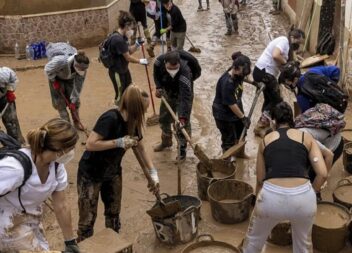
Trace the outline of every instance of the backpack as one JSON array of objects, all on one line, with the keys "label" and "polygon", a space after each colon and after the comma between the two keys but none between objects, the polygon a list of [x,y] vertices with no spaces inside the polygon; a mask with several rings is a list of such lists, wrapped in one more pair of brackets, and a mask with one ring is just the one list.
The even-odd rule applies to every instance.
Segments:
[{"label": "backpack", "polygon": [[60,42],[56,43],[49,43],[46,47],[46,54],[49,61],[51,61],[52,58],[56,56],[63,55],[68,57],[73,55],[77,53],[77,49],[70,45],[70,44],[63,42]]},{"label": "backpack", "polygon": [[336,109],[342,113],[344,113],[347,107],[348,103],[348,97],[340,87],[334,82],[327,77],[326,76],[308,72],[308,73],[304,74],[304,80],[303,84],[299,89],[301,93],[307,96],[315,102],[318,103],[323,103],[328,104]]},{"label": "backpack", "polygon": [[186,61],[188,66],[190,67],[192,74],[192,80],[194,81],[200,77],[201,75],[201,67],[197,59],[191,54],[183,50],[179,50],[180,58],[185,61]]},{"label": "backpack", "polygon": [[115,33],[114,31],[113,33],[109,34],[105,40],[99,45],[99,55],[98,59],[106,68],[110,68],[114,66],[116,61],[114,56],[112,52],[111,53],[110,45],[111,39],[112,37],[117,35],[116,31]]},{"label": "backpack", "polygon": [[[0,148],[0,160],[8,156],[14,157],[16,159],[20,162],[24,170],[24,176],[23,180],[21,184],[18,188],[18,195],[19,201],[24,213],[26,213],[26,211],[22,203],[21,198],[21,189],[32,173],[32,163],[29,157],[24,153],[18,150],[21,148],[21,144],[15,139],[8,135],[4,132],[0,130],[0,143],[4,146]],[[0,197],[2,197],[10,193],[11,191],[8,192],[2,195],[0,195]],[[0,168],[1,170],[1,165]]]},{"label": "backpack", "polygon": [[326,32],[322,37],[318,43],[316,52],[317,54],[326,55],[324,54],[332,55],[334,51],[335,47],[335,39],[331,32]]},{"label": "backpack", "polygon": [[309,109],[295,119],[295,128],[309,128],[324,129],[330,132],[331,136],[335,135],[341,131],[346,125],[343,113],[342,113],[335,109],[331,106],[327,104],[323,104],[319,103],[314,107]]}]

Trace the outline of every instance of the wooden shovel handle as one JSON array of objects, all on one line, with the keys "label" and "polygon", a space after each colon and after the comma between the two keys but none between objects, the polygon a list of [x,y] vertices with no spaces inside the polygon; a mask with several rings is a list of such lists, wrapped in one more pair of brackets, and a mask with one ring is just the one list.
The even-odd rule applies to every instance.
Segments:
[{"label": "wooden shovel handle", "polygon": [[[176,123],[179,124],[180,124],[180,123],[176,115],[173,110],[169,104],[166,100],[164,96],[163,97],[162,95],[161,100],[165,105],[171,115]],[[181,128],[182,133],[185,137],[187,141],[194,149],[193,144],[190,137],[187,132],[184,128]]]}]

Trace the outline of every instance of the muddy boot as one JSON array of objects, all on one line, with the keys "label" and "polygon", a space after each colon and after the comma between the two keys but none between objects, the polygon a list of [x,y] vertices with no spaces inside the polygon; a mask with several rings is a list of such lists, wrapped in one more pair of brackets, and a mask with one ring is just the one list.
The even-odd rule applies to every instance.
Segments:
[{"label": "muddy boot", "polygon": [[227,36],[228,36],[232,35],[232,31],[230,30],[229,30],[224,34]]},{"label": "muddy boot", "polygon": [[169,134],[162,133],[161,138],[161,143],[154,147],[154,152],[160,152],[167,148],[172,146],[172,136],[173,135]]},{"label": "muddy boot", "polygon": [[154,47],[152,41],[150,33],[148,29],[144,29],[144,34],[147,41],[147,45],[146,49],[148,53],[149,56],[153,58],[154,57],[155,57],[154,51]]},{"label": "muddy boot", "polygon": [[203,7],[200,5],[197,10],[199,13],[199,11],[203,11]]},{"label": "muddy boot", "polygon": [[186,159],[187,153],[186,151],[187,145],[181,145],[180,151],[181,152],[177,155],[176,160],[182,162]]}]

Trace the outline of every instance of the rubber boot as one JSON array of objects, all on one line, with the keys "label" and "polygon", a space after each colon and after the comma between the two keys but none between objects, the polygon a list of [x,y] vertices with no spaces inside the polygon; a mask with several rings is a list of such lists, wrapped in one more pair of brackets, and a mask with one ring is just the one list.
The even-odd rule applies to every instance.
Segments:
[{"label": "rubber boot", "polygon": [[162,133],[161,138],[161,143],[154,147],[154,152],[160,152],[167,148],[172,146],[172,135],[170,134]]},{"label": "rubber boot", "polygon": [[73,120],[74,126],[77,130],[82,131],[84,131],[84,127],[83,126],[80,122],[79,110],[77,109],[76,108],[75,112],[72,112],[71,110],[71,116]]},{"label": "rubber boot", "polygon": [[187,148],[187,144],[183,145],[181,145],[179,154],[177,155],[176,160],[177,161],[179,160],[181,162],[185,160],[187,155],[186,148]]},{"label": "rubber boot", "polygon": [[146,29],[144,29],[144,33],[145,37],[147,40],[147,47],[146,49],[150,57],[155,57],[154,50],[154,45],[153,47],[151,36],[149,31],[148,28]]}]

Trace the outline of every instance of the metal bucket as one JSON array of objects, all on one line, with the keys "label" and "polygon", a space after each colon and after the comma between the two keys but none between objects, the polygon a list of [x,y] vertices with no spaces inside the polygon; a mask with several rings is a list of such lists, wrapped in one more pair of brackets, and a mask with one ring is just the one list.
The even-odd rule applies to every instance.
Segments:
[{"label": "metal bucket", "polygon": [[348,177],[344,179],[343,179],[338,182],[337,187],[334,191],[333,194],[333,198],[334,202],[338,203],[344,206],[349,209],[351,209],[352,207],[352,177]]},{"label": "metal bucket", "polygon": [[210,203],[212,215],[215,220],[221,223],[228,224],[233,224],[241,222],[248,219],[251,207],[251,203],[253,198],[253,189],[251,185],[242,181],[231,179],[227,179],[223,180],[219,180],[211,184],[208,189],[208,198]]},{"label": "metal bucket", "polygon": [[345,144],[344,143],[343,158],[343,162],[344,168],[348,173],[352,174],[352,141],[351,143],[350,141]]},{"label": "metal bucket", "polygon": [[162,200],[166,203],[168,203],[176,200],[180,202],[182,211],[178,212],[175,216],[162,219],[152,218],[153,227],[157,238],[163,243],[169,244],[186,243],[192,240],[196,237],[200,215],[201,200],[196,197],[185,195],[180,195],[170,196],[164,193],[160,195],[163,195],[167,196]]},{"label": "metal bucket", "polygon": [[[348,234],[348,226],[350,222],[350,214],[349,210],[345,207],[339,204],[328,202],[323,201],[318,203],[317,210],[316,218],[313,225],[312,236],[312,240],[314,248],[322,252],[330,253],[334,253],[338,252],[344,248],[346,243],[346,239]],[[334,220],[334,216],[338,217],[341,221]]]},{"label": "metal bucket", "polygon": [[226,161],[222,159],[213,159],[211,160],[212,166],[212,172],[214,177],[208,177],[206,168],[204,164],[200,162],[197,165],[197,169],[196,171],[197,177],[198,195],[201,200],[208,200],[207,195],[207,190],[210,184],[217,181],[217,180],[224,179],[233,179],[235,174],[236,168],[236,164],[233,162]]},{"label": "metal bucket", "polygon": [[[206,252],[213,253],[240,253],[240,250],[238,249],[234,246],[230,244],[223,242],[214,240],[213,236],[212,236],[208,234],[202,234],[204,235],[199,235],[196,240],[196,242],[186,247],[182,252],[183,253],[196,253],[200,251],[206,253]],[[200,238],[204,238],[202,241]],[[206,238],[208,238],[206,241],[205,237]]]},{"label": "metal bucket", "polygon": [[292,244],[292,237],[291,226],[290,222],[286,221],[278,224],[272,229],[271,233],[268,238],[268,241],[273,244],[281,246],[287,246]]}]

